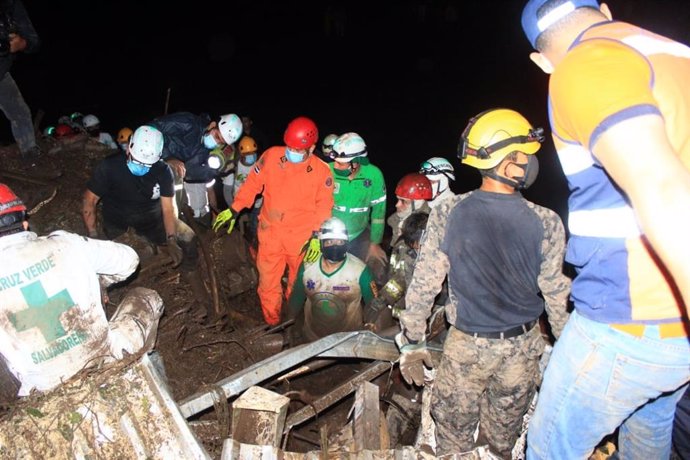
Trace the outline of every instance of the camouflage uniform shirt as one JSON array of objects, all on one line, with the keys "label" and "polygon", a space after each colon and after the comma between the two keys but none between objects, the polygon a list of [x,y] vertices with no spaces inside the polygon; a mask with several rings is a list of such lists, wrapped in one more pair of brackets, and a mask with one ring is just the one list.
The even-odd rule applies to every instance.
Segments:
[{"label": "camouflage uniform shirt", "polygon": [[447,200],[431,212],[415,268],[414,276],[406,295],[406,309],[401,316],[401,324],[410,340],[422,340],[425,334],[427,317],[444,280],[448,274],[450,300],[446,305],[446,313],[449,323],[459,329],[470,332],[494,332],[506,330],[537,318],[546,306],[554,335],[558,337],[567,319],[567,300],[571,282],[562,272],[565,243],[565,234],[561,220],[555,212],[525,200],[519,193],[499,194],[476,190]]}]

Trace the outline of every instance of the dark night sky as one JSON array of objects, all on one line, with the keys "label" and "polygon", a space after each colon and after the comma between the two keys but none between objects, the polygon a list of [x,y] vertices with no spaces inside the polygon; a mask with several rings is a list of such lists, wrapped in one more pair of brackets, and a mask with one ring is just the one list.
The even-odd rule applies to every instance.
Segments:
[{"label": "dark night sky", "polygon": [[[167,87],[171,88],[170,111],[207,112],[214,116],[227,112],[250,113],[263,131],[278,143],[286,122],[302,113],[315,119],[322,134],[357,131],[366,139],[372,161],[383,169],[389,188],[429,156],[445,156],[459,166],[454,157],[458,136],[469,117],[491,106],[506,106],[520,111],[536,125],[548,126],[545,109],[547,78],[527,57],[530,49],[518,23],[523,0],[468,0],[271,2],[250,0],[190,2],[171,2],[136,0],[54,2],[23,0],[44,45],[38,54],[21,56],[11,70],[32,110],[45,109],[45,123],[76,110],[97,115],[111,134],[126,124],[133,128],[163,113]],[[615,18],[633,23],[690,44],[690,0],[614,0],[609,2]],[[564,182],[555,161],[552,144],[548,141],[540,153],[543,172],[527,196],[564,214]],[[478,186],[478,173],[464,166],[454,187],[458,193]],[[326,18],[344,18],[344,37],[327,33]],[[11,141],[7,121],[0,121],[2,140]]]}]

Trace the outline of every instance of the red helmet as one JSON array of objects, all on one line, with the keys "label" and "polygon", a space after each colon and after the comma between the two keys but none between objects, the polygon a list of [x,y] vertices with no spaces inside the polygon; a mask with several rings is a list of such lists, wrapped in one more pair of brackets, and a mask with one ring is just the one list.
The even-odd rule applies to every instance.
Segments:
[{"label": "red helmet", "polygon": [[54,136],[57,138],[68,136],[74,133],[74,132],[71,127],[65,124],[58,124],[55,129]]},{"label": "red helmet", "polygon": [[288,124],[284,134],[284,141],[287,146],[294,149],[308,149],[316,143],[318,139],[318,130],[314,121],[306,117],[297,117]]},{"label": "red helmet", "polygon": [[[8,186],[0,183],[0,227],[6,227],[24,219],[24,212],[26,212],[26,207],[24,204]],[[23,213],[19,216],[11,214],[20,212]]]},{"label": "red helmet", "polygon": [[431,200],[433,195],[431,183],[427,177],[419,173],[410,173],[401,178],[396,187],[395,191],[395,195],[406,199],[417,200]]}]

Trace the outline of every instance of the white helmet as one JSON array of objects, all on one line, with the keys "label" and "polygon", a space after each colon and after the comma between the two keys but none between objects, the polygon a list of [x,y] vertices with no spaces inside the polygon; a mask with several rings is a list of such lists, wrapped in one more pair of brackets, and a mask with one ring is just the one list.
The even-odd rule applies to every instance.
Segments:
[{"label": "white helmet", "polygon": [[333,239],[349,241],[347,229],[343,221],[336,217],[331,217],[322,223],[318,236],[319,240],[328,240]]},{"label": "white helmet", "polygon": [[243,130],[243,126],[240,117],[235,114],[227,114],[220,117],[218,124],[219,130],[224,141],[229,145],[235,143],[240,137]]},{"label": "white helmet", "polygon": [[454,181],[455,179],[454,172],[454,168],[450,162],[446,159],[441,157],[432,157],[421,164],[419,173],[426,175],[430,180],[437,180],[436,177],[428,177],[430,176],[438,176],[443,175]]},{"label": "white helmet", "polygon": [[365,157],[368,155],[366,145],[361,136],[354,132],[350,132],[339,136],[333,145],[333,149],[331,154],[331,158],[338,162],[347,163],[351,162],[354,158],[361,157]]},{"label": "white helmet", "polygon": [[92,114],[87,114],[89,115],[84,116],[82,120],[82,124],[84,128],[91,128],[96,127],[100,125],[100,121],[96,116]]},{"label": "white helmet", "polygon": [[324,139],[322,143],[322,152],[324,156],[330,157],[331,154],[333,149],[333,146],[338,137],[338,135],[334,134],[328,134]]},{"label": "white helmet", "polygon": [[435,198],[449,188],[449,179],[454,181],[455,179],[453,166],[447,159],[440,157],[432,157],[421,164],[419,172],[427,177],[432,182],[432,188],[433,198]]},{"label": "white helmet", "polygon": [[159,161],[162,153],[164,142],[163,134],[157,129],[150,126],[145,125],[136,129],[130,139],[129,148],[129,152],[134,159],[146,165],[151,165]]}]

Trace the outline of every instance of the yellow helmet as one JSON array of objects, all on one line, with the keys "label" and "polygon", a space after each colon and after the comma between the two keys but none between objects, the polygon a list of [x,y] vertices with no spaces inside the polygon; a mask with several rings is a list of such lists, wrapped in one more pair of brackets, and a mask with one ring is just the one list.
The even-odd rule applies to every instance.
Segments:
[{"label": "yellow helmet", "polygon": [[241,155],[244,156],[255,153],[257,152],[258,148],[256,141],[252,137],[248,136],[243,136],[239,143],[239,150]]},{"label": "yellow helmet", "polygon": [[534,154],[539,150],[544,139],[542,128],[533,128],[529,122],[519,113],[513,110],[502,108],[497,108],[484,111],[471,119],[462,134],[458,149],[458,157],[463,163],[478,169],[491,169],[500,163],[506,156],[515,151],[519,151],[528,154]]},{"label": "yellow helmet", "polygon": [[119,130],[117,137],[117,142],[121,144],[125,143],[129,143],[129,141],[133,133],[133,130],[127,127],[123,127],[123,128]]}]

